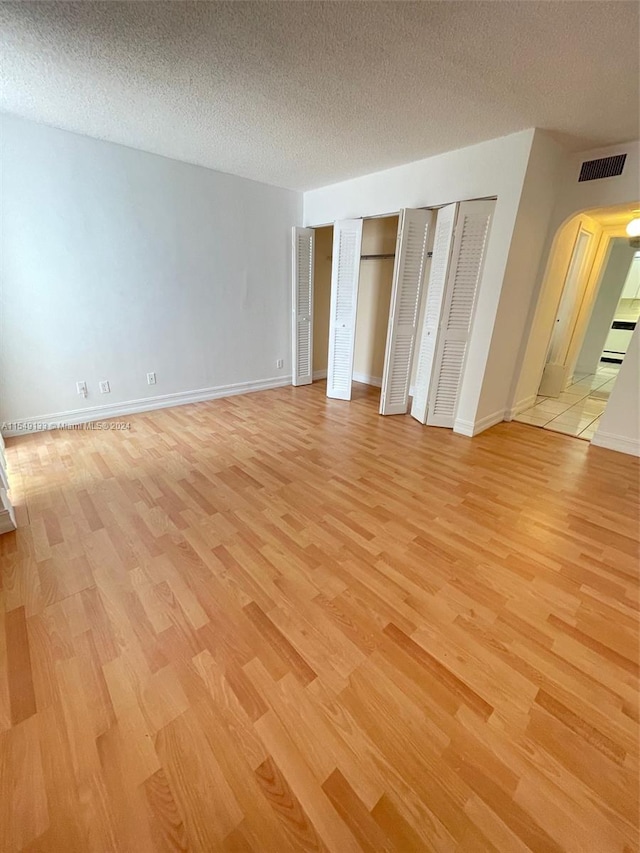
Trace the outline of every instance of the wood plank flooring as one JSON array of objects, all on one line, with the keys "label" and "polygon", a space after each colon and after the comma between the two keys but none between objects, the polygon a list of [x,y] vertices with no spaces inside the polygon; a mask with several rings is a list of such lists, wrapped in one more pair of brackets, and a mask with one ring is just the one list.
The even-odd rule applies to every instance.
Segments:
[{"label": "wood plank flooring", "polygon": [[327,400],[321,382],[129,417],[130,431],[58,431],[8,440],[8,458],[21,528],[0,538],[0,851],[335,851],[512,851],[629,853],[638,849],[638,460],[522,424],[502,424],[472,440],[401,417],[379,418],[376,393],[359,386],[351,403]]}]

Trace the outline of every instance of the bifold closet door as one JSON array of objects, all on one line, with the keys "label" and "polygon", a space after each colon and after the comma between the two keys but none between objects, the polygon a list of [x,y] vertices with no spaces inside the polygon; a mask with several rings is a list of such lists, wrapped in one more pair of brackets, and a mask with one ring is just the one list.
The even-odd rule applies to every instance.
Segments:
[{"label": "bifold closet door", "polygon": [[428,228],[432,215],[431,211],[423,210],[403,209],[400,213],[385,356],[381,390],[380,415],[404,414],[407,410],[411,369],[427,253]]},{"label": "bifold closet door", "polygon": [[458,204],[453,203],[438,210],[430,271],[422,329],[420,338],[414,392],[411,411],[411,415],[424,425],[426,422],[429,391],[433,368],[438,330],[450,259]]},{"label": "bifold closet door", "polygon": [[472,201],[460,203],[455,226],[452,251],[438,333],[428,401],[427,424],[453,428],[467,347],[475,306],[477,291],[482,274],[490,225],[495,205],[495,201]]},{"label": "bifold closet door", "polygon": [[363,220],[346,220],[334,223],[331,289],[327,387],[327,396],[335,399],[351,400],[351,392],[354,353],[358,289]]},{"label": "bifold closet door", "polygon": [[313,284],[314,260],[314,229],[293,227],[292,232],[292,385],[298,386],[312,383],[313,365]]}]

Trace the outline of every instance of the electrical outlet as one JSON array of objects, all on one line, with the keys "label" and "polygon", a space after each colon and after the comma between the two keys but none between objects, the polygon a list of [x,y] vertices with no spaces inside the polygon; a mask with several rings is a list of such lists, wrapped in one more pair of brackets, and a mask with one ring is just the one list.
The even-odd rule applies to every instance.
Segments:
[{"label": "electrical outlet", "polygon": [[110,393],[110,385],[108,380],[104,380],[99,382],[99,386],[100,392],[104,394],[106,393]]},{"label": "electrical outlet", "polygon": [[155,385],[156,383],[156,373],[154,372],[148,372],[147,375],[147,381],[148,385]]},{"label": "electrical outlet", "polygon": [[278,359],[276,362],[276,366],[278,369],[282,369],[283,367],[283,359]]},{"label": "electrical outlet", "polygon": [[86,398],[87,396],[87,386],[85,381],[79,381],[76,383],[77,393],[81,395]]}]

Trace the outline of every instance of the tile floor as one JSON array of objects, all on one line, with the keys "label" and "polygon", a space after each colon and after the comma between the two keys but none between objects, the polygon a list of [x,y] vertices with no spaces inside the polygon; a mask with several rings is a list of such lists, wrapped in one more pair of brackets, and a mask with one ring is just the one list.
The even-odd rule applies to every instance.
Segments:
[{"label": "tile floor", "polygon": [[594,375],[575,374],[573,384],[557,397],[551,398],[538,396],[535,405],[516,416],[514,420],[585,439],[590,440],[597,429],[600,417],[605,408],[619,370],[619,365],[602,364]]}]

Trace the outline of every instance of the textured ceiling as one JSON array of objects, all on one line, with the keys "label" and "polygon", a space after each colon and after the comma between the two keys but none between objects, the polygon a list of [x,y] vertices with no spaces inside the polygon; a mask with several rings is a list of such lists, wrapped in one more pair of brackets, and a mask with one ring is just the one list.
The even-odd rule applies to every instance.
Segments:
[{"label": "textured ceiling", "polygon": [[56,126],[277,185],[307,189],[535,126],[553,131],[573,150],[634,139],[638,136],[639,31],[637,2],[536,2],[461,2],[212,2],[0,3],[2,49],[0,109]]}]

